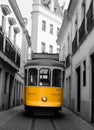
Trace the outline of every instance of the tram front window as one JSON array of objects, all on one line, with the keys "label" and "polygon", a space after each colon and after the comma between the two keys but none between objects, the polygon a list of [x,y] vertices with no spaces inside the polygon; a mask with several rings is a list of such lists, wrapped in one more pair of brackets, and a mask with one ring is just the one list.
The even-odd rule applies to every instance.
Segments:
[{"label": "tram front window", "polygon": [[49,69],[40,69],[39,76],[39,85],[42,86],[50,86],[50,81],[51,73]]},{"label": "tram front window", "polygon": [[61,87],[61,70],[55,69],[53,71],[53,79],[52,83],[53,87]]},{"label": "tram front window", "polygon": [[36,86],[37,84],[37,69],[33,68],[31,69],[29,69],[28,76],[28,85],[31,86]]}]

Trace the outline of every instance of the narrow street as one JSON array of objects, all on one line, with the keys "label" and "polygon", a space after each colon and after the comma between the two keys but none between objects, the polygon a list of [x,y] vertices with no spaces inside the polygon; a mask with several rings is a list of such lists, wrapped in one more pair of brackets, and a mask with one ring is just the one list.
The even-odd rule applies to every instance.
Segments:
[{"label": "narrow street", "polygon": [[73,113],[69,110],[64,107],[62,108],[62,112],[57,116],[31,116],[33,115],[25,111],[23,106],[18,106],[20,107],[16,107],[6,111],[1,111],[0,114],[0,130],[94,130],[94,129],[93,125],[90,124]]}]

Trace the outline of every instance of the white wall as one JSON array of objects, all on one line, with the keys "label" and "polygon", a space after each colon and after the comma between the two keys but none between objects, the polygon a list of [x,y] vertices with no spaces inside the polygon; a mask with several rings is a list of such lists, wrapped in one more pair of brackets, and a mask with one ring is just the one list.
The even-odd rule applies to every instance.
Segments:
[{"label": "white wall", "polygon": [[[32,39],[33,47],[34,51],[41,52],[41,42],[47,43],[46,44],[46,52],[49,52],[49,45],[52,45],[53,47],[53,52],[56,53],[57,53],[57,48],[59,47],[56,42],[57,38],[57,27],[59,27],[60,29],[62,21],[62,17],[57,15],[53,12],[48,9],[42,5],[33,5],[32,20],[33,20],[32,23],[32,37],[33,41]],[[46,30],[45,32],[43,31],[42,30],[42,20],[45,20],[46,22]],[[54,25],[53,26],[53,34],[50,34],[49,32],[50,28],[50,24]]]}]

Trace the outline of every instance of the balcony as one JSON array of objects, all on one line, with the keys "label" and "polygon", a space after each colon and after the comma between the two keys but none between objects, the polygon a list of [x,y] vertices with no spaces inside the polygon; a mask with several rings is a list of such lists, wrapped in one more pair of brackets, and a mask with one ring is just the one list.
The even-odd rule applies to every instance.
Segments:
[{"label": "balcony", "polygon": [[15,63],[15,59],[16,51],[15,47],[13,46],[8,38],[6,38],[6,42],[5,51],[5,55],[11,60]]},{"label": "balcony", "polygon": [[68,56],[66,58],[66,68],[68,68],[71,64],[71,55],[69,53]]},{"label": "balcony", "polygon": [[91,3],[87,12],[87,16],[86,14],[87,18],[87,29],[88,33],[91,31],[94,25],[93,12],[93,1],[91,1]]},{"label": "balcony", "polygon": [[77,42],[77,31],[74,38],[74,39],[72,43],[72,49],[73,55],[77,50],[78,49]]},{"label": "balcony", "polygon": [[[11,62],[15,64],[14,65],[17,69],[18,68],[20,67],[20,55],[16,48],[15,47],[7,37],[6,36],[5,47],[4,49],[4,41],[3,43],[4,39],[4,35],[2,31],[0,31],[0,50],[4,56],[5,55],[8,59],[10,59]],[[2,56],[2,58],[3,58],[3,57]],[[15,65],[16,65],[17,66],[15,66]]]},{"label": "balcony", "polygon": [[85,34],[85,18],[84,18],[81,25],[79,29],[79,43],[81,46],[82,41],[84,40]]},{"label": "balcony", "polygon": [[16,64],[19,68],[20,66],[20,55],[17,51],[17,55]]}]

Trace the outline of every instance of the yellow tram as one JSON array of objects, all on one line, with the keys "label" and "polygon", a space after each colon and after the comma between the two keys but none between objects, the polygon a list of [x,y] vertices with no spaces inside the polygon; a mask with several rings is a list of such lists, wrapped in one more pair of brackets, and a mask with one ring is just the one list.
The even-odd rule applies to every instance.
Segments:
[{"label": "yellow tram", "polygon": [[24,96],[24,103],[25,109],[30,110],[34,109],[34,110],[39,108],[42,109],[50,109],[54,110],[61,109],[62,105],[63,105],[64,97],[64,65],[63,63],[59,61],[59,57],[58,54],[50,54],[34,53],[32,56],[32,60],[28,61],[26,65],[25,66],[25,79]]}]

